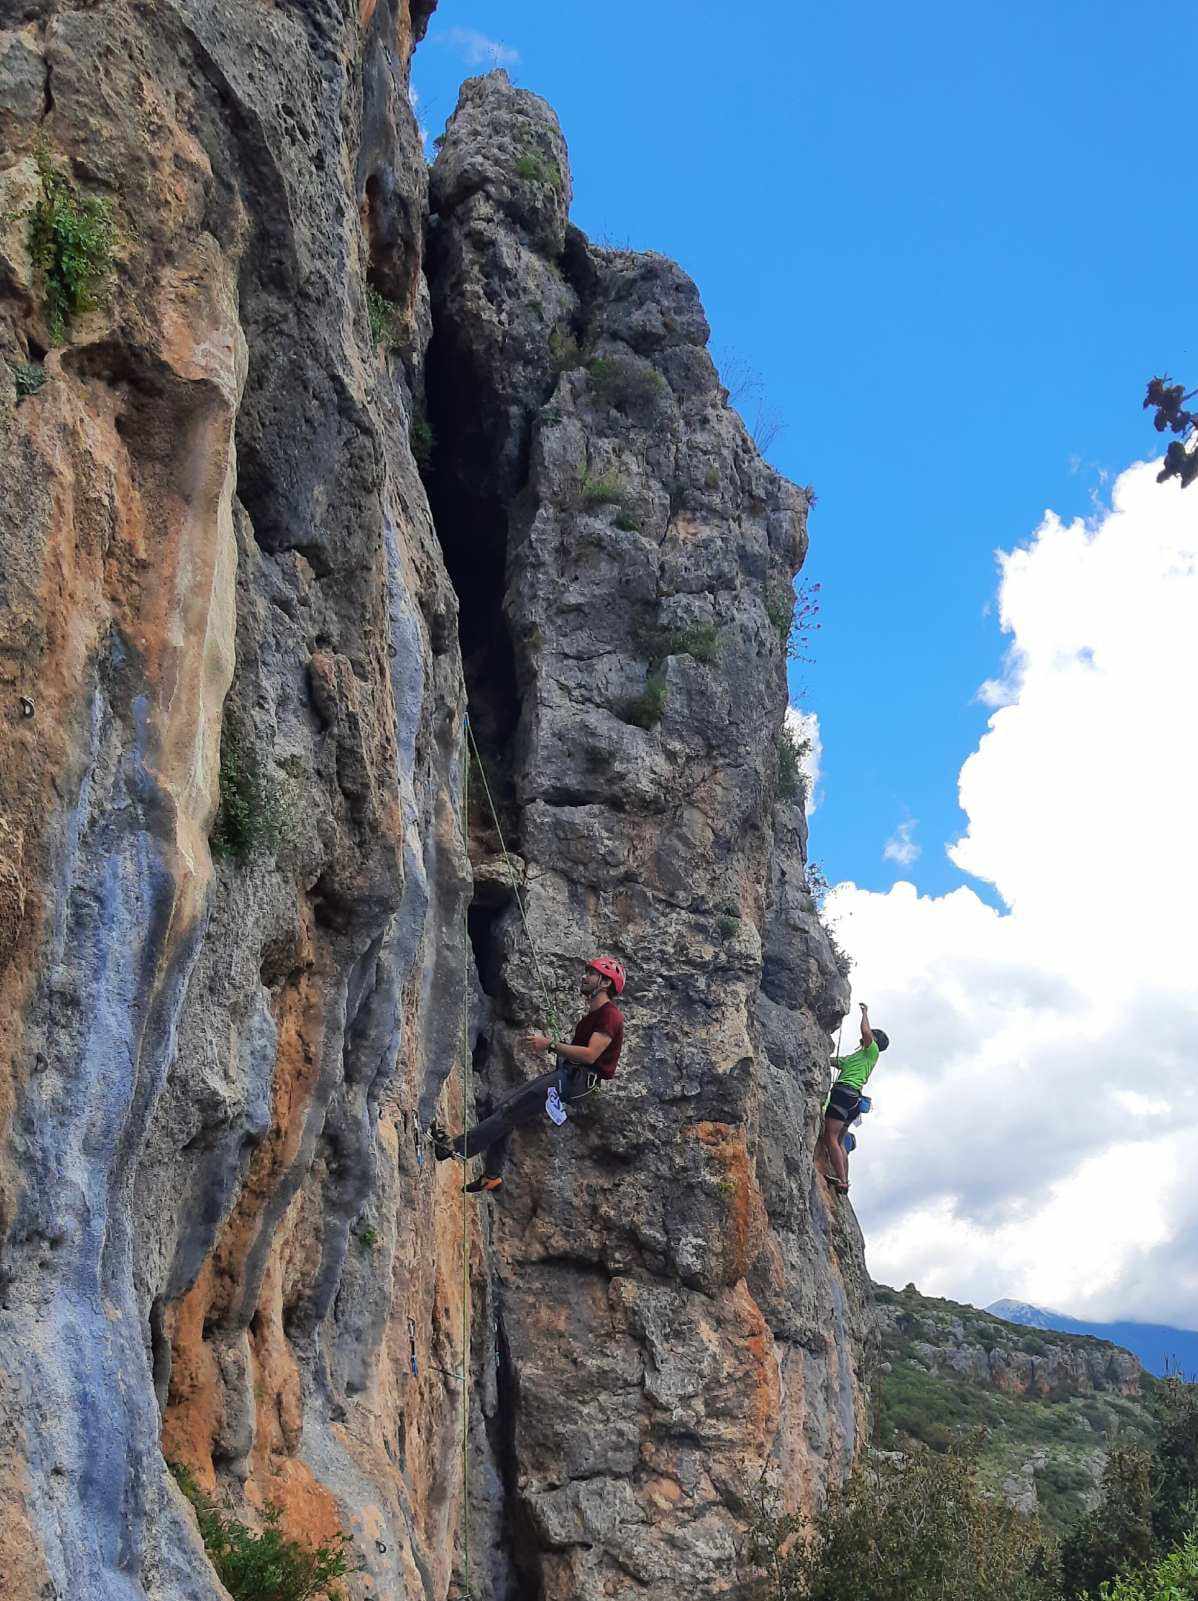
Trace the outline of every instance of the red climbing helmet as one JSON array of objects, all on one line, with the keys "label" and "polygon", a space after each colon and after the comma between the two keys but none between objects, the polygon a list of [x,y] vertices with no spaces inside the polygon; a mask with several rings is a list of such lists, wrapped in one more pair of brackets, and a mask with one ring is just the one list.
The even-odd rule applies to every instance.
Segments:
[{"label": "red climbing helmet", "polygon": [[611,956],[603,955],[589,961],[588,966],[609,979],[616,995],[620,995],[625,987],[626,978],[624,966],[619,960]]}]

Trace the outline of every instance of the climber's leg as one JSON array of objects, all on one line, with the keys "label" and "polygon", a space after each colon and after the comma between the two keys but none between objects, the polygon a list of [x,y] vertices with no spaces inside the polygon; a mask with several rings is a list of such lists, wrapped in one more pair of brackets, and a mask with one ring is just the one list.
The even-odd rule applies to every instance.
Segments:
[{"label": "climber's leg", "polygon": [[535,1120],[544,1114],[545,1097],[550,1086],[558,1082],[561,1070],[555,1068],[521,1085],[504,1097],[492,1112],[464,1134],[446,1142],[448,1148],[446,1153],[468,1158],[486,1152],[495,1142],[510,1134],[513,1128]]},{"label": "climber's leg", "polygon": [[828,1167],[825,1172],[839,1188],[847,1188],[848,1183],[846,1154],[841,1143],[841,1137],[845,1129],[856,1115],[861,1095],[849,1086],[837,1083],[833,1088],[826,1110],[824,1122],[823,1143]]},{"label": "climber's leg", "polygon": [[847,1165],[843,1148],[840,1143],[840,1136],[844,1126],[844,1122],[829,1115],[825,1118],[823,1140],[825,1159],[825,1175],[839,1184],[847,1184]]},{"label": "climber's leg", "polygon": [[484,1168],[484,1175],[485,1179],[502,1181],[503,1172],[510,1146],[510,1132],[494,1142],[487,1150]]}]

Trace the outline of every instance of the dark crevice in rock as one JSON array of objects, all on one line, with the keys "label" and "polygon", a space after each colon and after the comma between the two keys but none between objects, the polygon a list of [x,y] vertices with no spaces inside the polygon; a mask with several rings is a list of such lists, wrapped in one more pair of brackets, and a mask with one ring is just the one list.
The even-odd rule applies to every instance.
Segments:
[{"label": "dark crevice in rock", "polygon": [[506,1509],[507,1552],[514,1585],[499,1601],[542,1601],[545,1592],[539,1542],[527,1507],[519,1489],[519,1461],[516,1436],[518,1410],[516,1374],[500,1301],[496,1323],[496,1404],[493,1414],[487,1417],[487,1429],[493,1457],[500,1475]]},{"label": "dark crevice in rock", "polygon": [[[474,495],[468,486],[468,466],[434,445],[427,486],[435,526],[459,606],[459,639],[472,730],[486,769],[486,779],[496,803],[509,848],[518,848],[512,804],[511,753],[520,711],[515,652],[504,608],[507,555],[507,510],[495,497]],[[456,439],[458,456],[483,448],[470,409],[469,387],[446,370],[454,364],[445,340],[434,332],[426,374],[429,419],[434,440]],[[474,810],[485,808],[480,774],[474,772]]]},{"label": "dark crevice in rock", "polygon": [[468,914],[468,930],[479,980],[484,993],[493,999],[499,992],[502,957],[497,938],[497,925],[503,913],[504,907],[483,903],[477,897],[471,904]]},{"label": "dark crevice in rock", "polygon": [[172,1354],[170,1341],[165,1331],[164,1316],[164,1298],[158,1295],[151,1304],[149,1319],[149,1327],[153,1386],[160,1414],[165,1411],[170,1385]]}]

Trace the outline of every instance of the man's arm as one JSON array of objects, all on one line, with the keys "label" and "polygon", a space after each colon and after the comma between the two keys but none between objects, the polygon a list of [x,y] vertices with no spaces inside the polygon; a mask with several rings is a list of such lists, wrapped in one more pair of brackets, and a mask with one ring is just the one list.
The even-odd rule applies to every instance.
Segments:
[{"label": "man's arm", "polygon": [[533,1049],[551,1051],[569,1062],[579,1065],[592,1065],[612,1042],[612,1037],[597,1031],[586,1045],[579,1046],[564,1042],[554,1042],[547,1036],[540,1034],[532,1034],[529,1038],[529,1042]]},{"label": "man's arm", "polygon": [[868,1048],[873,1042],[873,1034],[869,1023],[868,1008],[865,1003],[860,1003],[861,1019],[861,1048]]}]

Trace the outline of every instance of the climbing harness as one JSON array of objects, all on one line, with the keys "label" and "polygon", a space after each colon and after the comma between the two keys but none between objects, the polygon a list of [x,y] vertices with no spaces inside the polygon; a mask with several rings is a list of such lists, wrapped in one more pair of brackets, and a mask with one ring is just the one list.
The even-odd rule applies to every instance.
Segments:
[{"label": "climbing harness", "polygon": [[588,1072],[586,1080],[586,1089],[580,1090],[578,1094],[566,1097],[565,1104],[571,1105],[599,1092],[603,1081],[596,1072]]},{"label": "climbing harness", "polygon": [[[872,1108],[872,1101],[870,1097],[861,1096],[858,1102],[856,1115],[851,1126],[854,1128],[860,1125],[862,1116],[868,1114]],[[855,1150],[857,1143],[856,1136],[849,1130],[844,1133],[841,1142],[846,1152],[851,1154]]]}]

